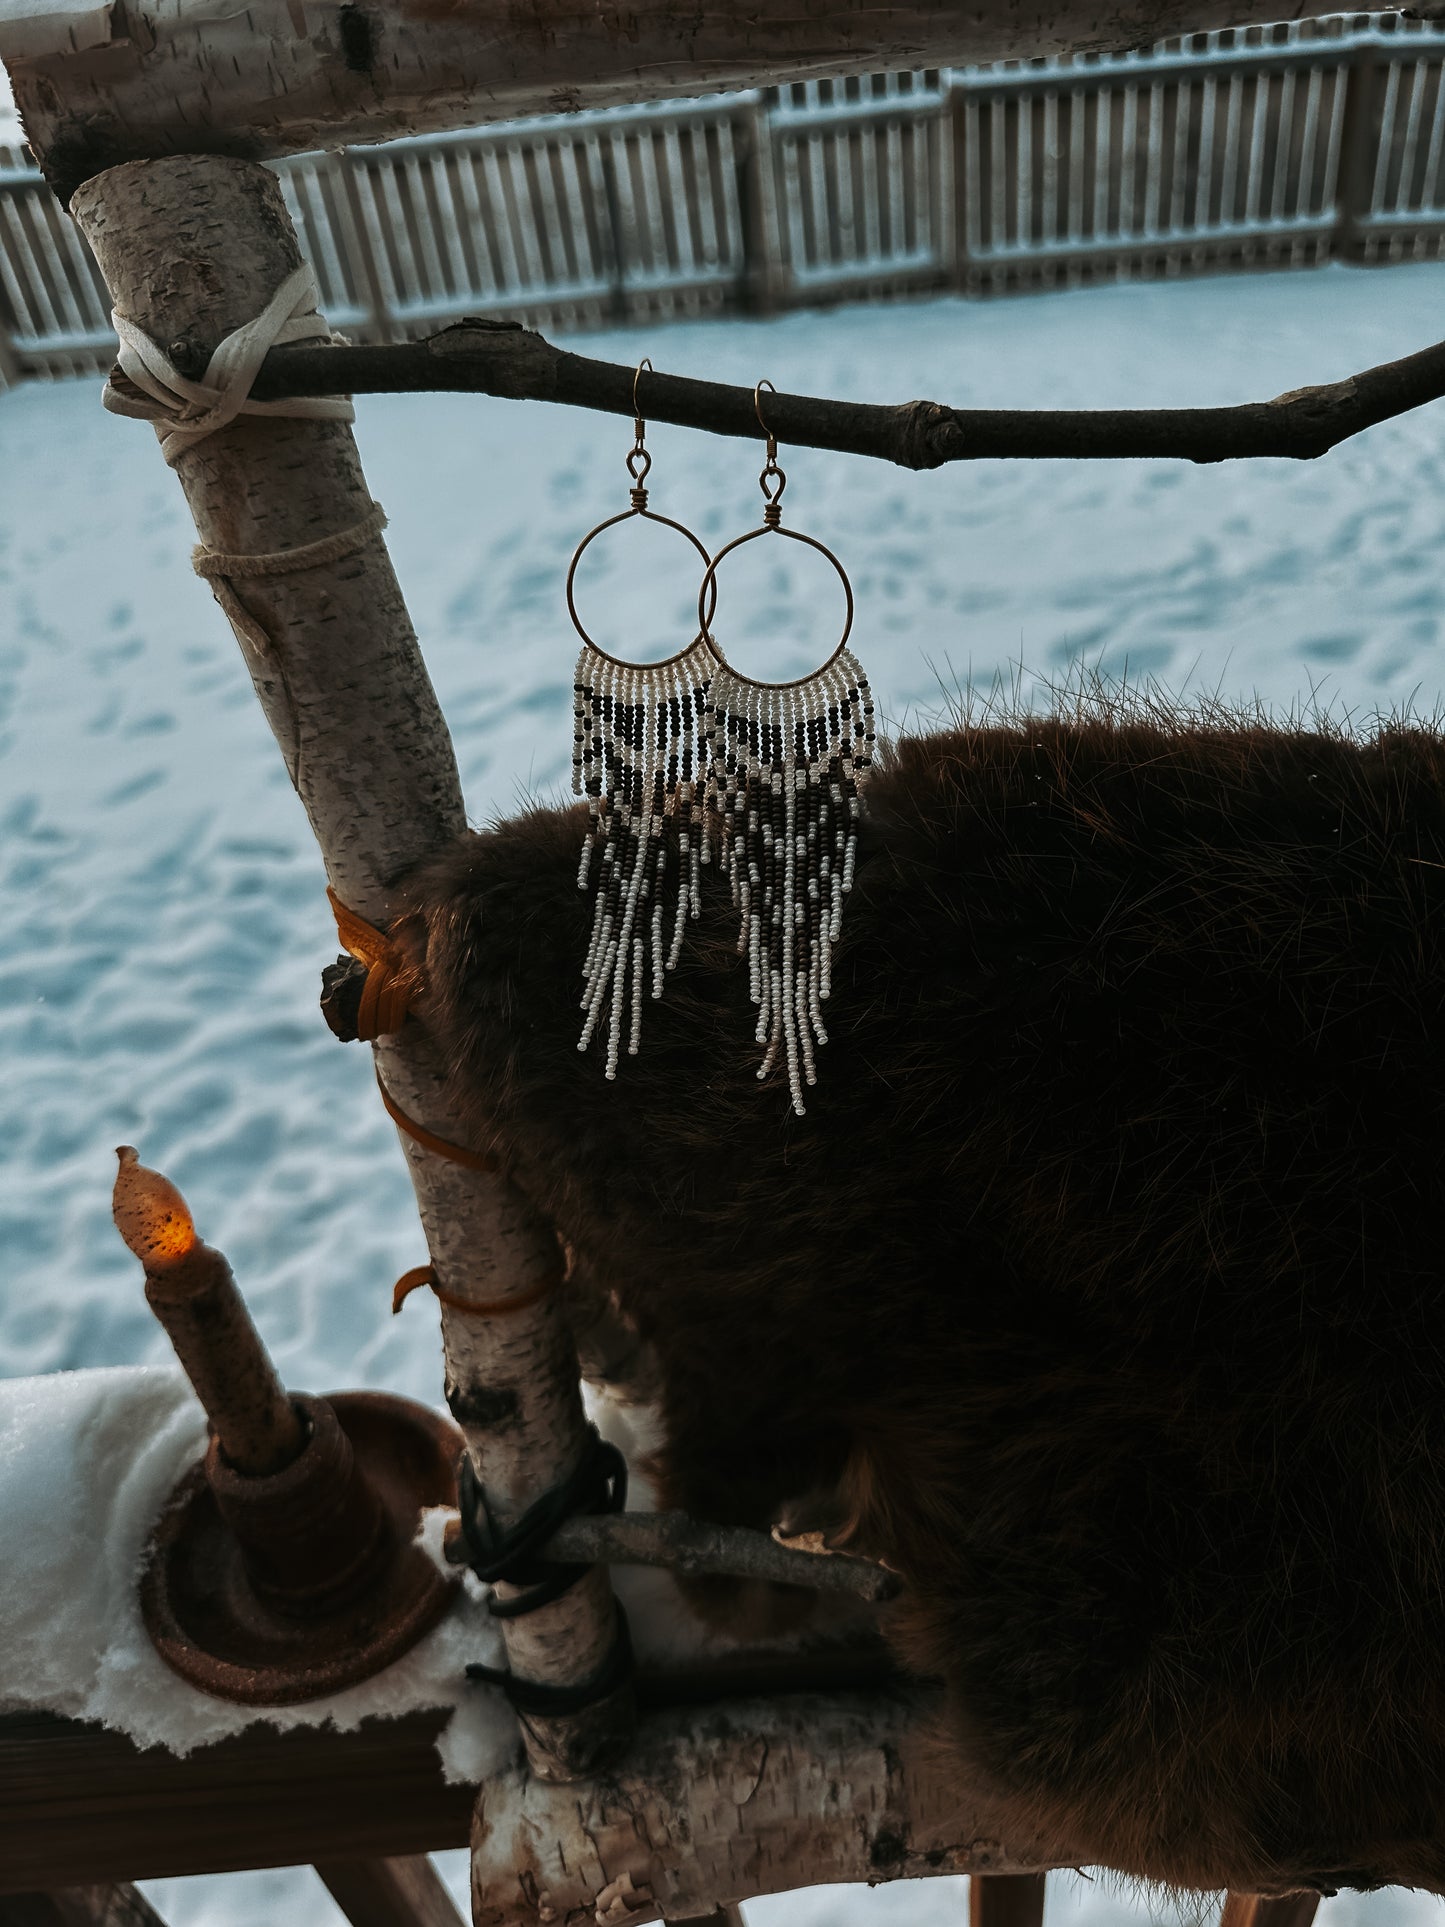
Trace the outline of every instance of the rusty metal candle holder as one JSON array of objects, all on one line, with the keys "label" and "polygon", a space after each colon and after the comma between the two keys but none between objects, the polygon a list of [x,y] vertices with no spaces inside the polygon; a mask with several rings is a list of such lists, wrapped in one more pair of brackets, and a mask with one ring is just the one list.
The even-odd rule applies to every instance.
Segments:
[{"label": "rusty metal candle holder", "polygon": [[211,1424],[206,1456],[184,1475],[153,1531],[141,1584],[142,1615],[154,1645],[170,1667],[207,1694],[252,1705],[283,1705],[321,1697],[376,1674],[414,1645],[444,1614],[457,1588],[413,1542],[422,1507],[455,1504],[460,1435],[446,1419],[413,1401],[373,1392],[338,1393],[328,1398],[286,1394],[223,1256],[200,1241],[185,1202],[167,1179],[139,1165],[134,1148],[122,1147],[112,1210],[122,1238],[146,1267],[146,1297],[168,1334]]}]

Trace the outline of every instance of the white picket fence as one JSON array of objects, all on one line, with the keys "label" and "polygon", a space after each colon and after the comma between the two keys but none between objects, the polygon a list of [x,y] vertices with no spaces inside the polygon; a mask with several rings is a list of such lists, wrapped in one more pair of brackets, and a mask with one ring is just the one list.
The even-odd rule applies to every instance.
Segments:
[{"label": "white picket fence", "polygon": [[[1112,275],[1180,274],[1211,267],[1417,258],[1445,252],[1445,24],[1361,14],[1198,35],[1139,52],[802,84],[750,94],[516,123],[284,161],[277,168],[333,324],[364,341],[411,338],[467,314],[508,315],[551,329],[735,307],[760,310],[946,286],[977,294]],[[105,295],[86,248],[22,151],[0,145],[0,380],[96,370],[113,354]]]}]

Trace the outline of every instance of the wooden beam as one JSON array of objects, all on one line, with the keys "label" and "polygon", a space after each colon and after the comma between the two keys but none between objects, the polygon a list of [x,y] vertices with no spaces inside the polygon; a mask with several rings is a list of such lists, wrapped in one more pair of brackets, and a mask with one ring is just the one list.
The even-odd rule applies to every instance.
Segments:
[{"label": "wooden beam", "polygon": [[[417,1855],[466,1846],[475,1787],[446,1783],[434,1742],[450,1715],[440,1710],[369,1722],[345,1734],[325,1726],[278,1733],[264,1725],[181,1758],[158,1746],[140,1750],[121,1733],[44,1713],[0,1716],[0,1893],[54,1888],[61,1883],[118,1881],[350,1859]],[[801,1653],[758,1649],[638,1674],[637,1697],[643,1708],[700,1707],[737,1697],[803,1689],[846,1692],[879,1687],[894,1675],[882,1642],[871,1640]]]},{"label": "wooden beam", "polygon": [[1274,1896],[1231,1892],[1227,1894],[1219,1927],[1311,1927],[1322,1897],[1318,1892],[1303,1892]]},{"label": "wooden beam", "polygon": [[466,1846],[474,1788],[446,1785],[434,1742],[448,1714],[435,1712],[367,1724],[349,1734],[322,1727],[279,1733],[264,1726],[180,1758],[160,1748],[138,1749],[124,1735],[43,1714],[0,1719],[0,1892],[46,1889],[67,1882],[135,1879],[315,1862],[322,1858],[407,1855]]},{"label": "wooden beam", "polygon": [[969,1883],[969,1927],[1043,1927],[1047,1875],[1041,1872],[1007,1875],[974,1876]]},{"label": "wooden beam", "polygon": [[661,1712],[643,1721],[625,1758],[583,1783],[557,1787],[512,1767],[479,1788],[472,1840],[472,1927],[517,1927],[518,1921],[600,1921],[611,1927],[707,1919],[709,1911],[763,1895],[828,1883],[909,1879],[956,1873],[1024,1874],[1080,1861],[1080,1842],[1031,1838],[936,1742],[942,1695],[936,1690],[900,1689],[731,1701],[705,1713]]},{"label": "wooden beam", "polygon": [[745,8],[727,0],[630,0],[625,9],[576,0],[362,0],[255,0],[243,10],[218,10],[209,0],[34,0],[4,11],[0,44],[31,145],[63,199],[92,174],[123,161],[194,151],[262,158],[511,118],[825,77],[1140,45],[1184,31],[1275,20],[1276,0],[979,0],[966,7],[953,0],[756,0]]},{"label": "wooden beam", "polygon": [[0,1896],[0,1927],[165,1927],[165,1923],[147,1900],[130,1883],[106,1883],[40,1892],[25,1892]]},{"label": "wooden beam", "polygon": [[429,1857],[416,1856],[318,1861],[314,1868],[352,1927],[465,1927],[461,1917]]}]

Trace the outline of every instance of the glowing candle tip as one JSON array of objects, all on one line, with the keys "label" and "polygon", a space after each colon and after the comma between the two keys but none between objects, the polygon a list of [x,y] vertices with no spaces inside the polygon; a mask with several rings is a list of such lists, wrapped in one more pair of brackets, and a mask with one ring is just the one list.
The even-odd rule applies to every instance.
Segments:
[{"label": "glowing candle tip", "polygon": [[119,1167],[113,1194],[113,1215],[118,1231],[131,1252],[153,1273],[164,1271],[190,1254],[199,1242],[192,1217],[179,1191],[166,1177],[141,1165],[134,1146],[117,1147]]}]

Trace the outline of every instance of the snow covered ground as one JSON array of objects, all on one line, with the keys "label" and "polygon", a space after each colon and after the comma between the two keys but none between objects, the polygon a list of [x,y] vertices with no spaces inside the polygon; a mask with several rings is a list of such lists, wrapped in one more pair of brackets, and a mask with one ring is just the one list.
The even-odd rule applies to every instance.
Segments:
[{"label": "snow covered ground", "polygon": [[[0,1375],[165,1359],[165,1348],[108,1218],[113,1145],[131,1141],[182,1185],[208,1238],[228,1251],[286,1376],[300,1388],[381,1385],[436,1400],[441,1380],[435,1317],[417,1301],[392,1320],[390,1280],[423,1255],[408,1186],[362,1052],[336,1046],[315,1015],[318,968],[336,952],[316,854],[223,619],[187,565],[192,531],[148,429],[103,414],[91,383],[0,396],[0,998]],[[1445,409],[1383,425],[1316,464],[982,464],[921,476],[784,447],[790,521],[830,542],[851,568],[858,601],[857,646],[893,723],[919,725],[945,710],[966,678],[1056,676],[1080,661],[1190,689],[1368,713],[1438,701]],[[1407,352],[1439,337],[1445,265],[1091,290],[994,304],[937,303],[655,328],[579,341],[584,352],[696,374],[880,401],[926,396],[975,405],[1139,405],[1258,398]],[[361,449],[456,744],[475,821],[558,790],[567,770],[573,641],[561,597],[568,552],[587,527],[625,505],[625,422],[484,398],[397,397],[359,403]],[[820,567],[770,542],[740,556],[718,625],[748,664],[790,674],[826,651],[838,593]],[[759,449],[658,426],[652,434],[654,502],[713,544],[757,521]],[[678,634],[696,587],[681,543],[632,572],[592,550],[580,591],[600,636]],[[336,1918],[314,1875],[291,1872],[153,1886],[172,1927]],[[961,1917],[956,1884],[757,1903],[751,1927],[924,1927]],[[1142,1902],[1060,1877],[1049,1926],[1109,1927],[1140,1916]],[[1327,1927],[1399,1927],[1437,1904],[1396,1894],[1327,1902]]]}]

